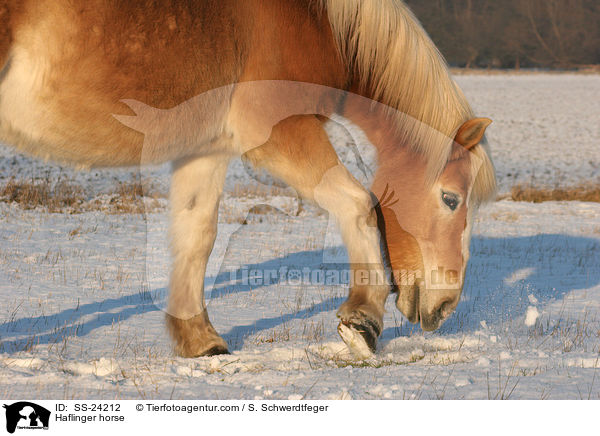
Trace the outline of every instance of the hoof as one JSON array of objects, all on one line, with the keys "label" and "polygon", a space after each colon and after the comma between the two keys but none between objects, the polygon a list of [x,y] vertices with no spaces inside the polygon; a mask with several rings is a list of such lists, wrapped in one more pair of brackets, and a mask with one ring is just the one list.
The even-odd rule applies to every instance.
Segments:
[{"label": "hoof", "polygon": [[175,347],[175,354],[181,357],[190,358],[204,357],[208,357],[217,355],[221,355],[230,354],[227,347],[223,345],[216,345],[202,351],[198,351],[201,347],[197,345],[195,346],[191,346],[188,344],[177,344]]},{"label": "hoof", "polygon": [[372,357],[376,349],[378,337],[380,333],[380,329],[375,322],[365,318],[359,322],[346,321],[342,320],[338,326],[338,332],[350,350],[357,358],[364,359]]},{"label": "hoof", "polygon": [[168,329],[175,343],[174,352],[179,356],[189,358],[218,355],[221,354],[228,354],[227,343],[219,336],[210,323],[206,311],[203,314],[187,320],[184,320],[168,315],[166,320]]},{"label": "hoof", "polygon": [[211,348],[199,356],[197,357],[205,357],[219,355],[226,355],[230,354],[227,348],[222,346],[216,346]]}]

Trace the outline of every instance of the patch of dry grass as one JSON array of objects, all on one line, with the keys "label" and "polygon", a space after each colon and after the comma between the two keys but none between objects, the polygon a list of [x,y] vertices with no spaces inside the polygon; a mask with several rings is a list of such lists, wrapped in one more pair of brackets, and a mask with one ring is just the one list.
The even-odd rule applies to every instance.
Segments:
[{"label": "patch of dry grass", "polygon": [[293,189],[274,185],[269,185],[253,183],[248,184],[236,183],[228,193],[233,197],[243,198],[252,197],[260,197],[283,196],[289,196],[293,195]]},{"label": "patch of dry grass", "polygon": [[[100,211],[111,214],[140,214],[161,209],[165,204],[159,201],[168,195],[158,189],[149,189],[137,181],[121,182],[107,193],[87,199],[84,188],[73,181],[65,180],[54,182],[47,180],[17,180],[12,178],[0,186],[0,202],[13,203],[25,210],[43,208],[52,213],[64,213],[75,214],[93,211]],[[600,181],[586,183],[572,187],[540,187],[530,184],[521,184],[514,186],[509,194],[498,199],[509,198],[514,201],[539,203],[549,201],[569,201],[600,202]],[[293,191],[276,186],[236,184],[233,189],[228,191],[229,196],[235,198],[262,198],[276,196],[293,197]],[[256,216],[273,213],[272,207],[262,206],[251,209]],[[221,215],[227,215],[226,205],[222,205]],[[300,208],[295,214],[302,212],[302,202]]]},{"label": "patch of dry grass", "polygon": [[512,69],[484,68],[463,68],[453,67],[449,69],[453,75],[540,75],[547,74],[551,75],[564,74],[595,75],[600,73],[600,65],[585,65],[577,68],[567,69],[552,69],[534,68]]},{"label": "patch of dry grass", "polygon": [[[107,207],[103,209],[110,213],[123,214],[142,214],[159,207],[158,199],[167,197],[157,191],[150,191],[144,187],[138,182],[122,182],[109,194],[110,199]],[[144,197],[153,200],[149,203],[144,203]]]},{"label": "patch of dry grass", "polygon": [[[147,192],[139,182],[121,182],[109,193],[91,199],[87,199],[84,189],[76,183],[66,180],[60,180],[54,183],[47,180],[39,180],[18,181],[13,178],[0,187],[0,201],[15,204],[25,210],[43,208],[52,213],[65,213],[74,214],[93,211],[101,211],[114,214],[141,214],[160,207],[159,199],[166,196],[157,191]],[[144,198],[152,200],[144,202]]]},{"label": "patch of dry grass", "polygon": [[572,187],[557,188],[549,188],[537,187],[529,185],[519,185],[515,186],[511,189],[510,198],[514,201],[518,201],[538,203],[549,201],[573,201],[596,202],[600,202],[600,183],[587,183]]},{"label": "patch of dry grass", "polygon": [[0,188],[0,199],[6,202],[18,204],[22,208],[28,210],[43,207],[47,208],[49,212],[61,212],[67,209],[78,210],[85,199],[83,189],[66,181],[59,181],[52,186],[50,183],[43,181],[16,181],[13,177],[4,186]]}]

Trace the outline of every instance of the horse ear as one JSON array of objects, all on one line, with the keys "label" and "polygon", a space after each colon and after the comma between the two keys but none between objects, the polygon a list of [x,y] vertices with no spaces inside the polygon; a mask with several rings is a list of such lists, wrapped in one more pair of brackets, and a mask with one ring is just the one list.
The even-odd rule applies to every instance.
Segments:
[{"label": "horse ear", "polygon": [[459,129],[455,137],[455,142],[461,145],[468,150],[479,144],[483,137],[486,129],[492,122],[492,120],[485,118],[475,118],[465,122]]}]

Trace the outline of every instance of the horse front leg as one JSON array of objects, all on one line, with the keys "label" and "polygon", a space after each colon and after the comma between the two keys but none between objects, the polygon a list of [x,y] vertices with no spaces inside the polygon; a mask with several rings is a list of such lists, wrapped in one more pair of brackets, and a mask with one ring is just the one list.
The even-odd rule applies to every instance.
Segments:
[{"label": "horse front leg", "polygon": [[170,278],[170,289],[167,320],[167,327],[175,343],[175,351],[179,356],[188,357],[205,356],[228,353],[227,344],[217,333],[209,319],[204,297],[204,280],[208,259],[213,247],[217,232],[218,208],[229,160],[226,156],[216,155],[207,157],[185,159],[174,163],[170,197],[171,214],[170,233],[170,248],[174,262]]},{"label": "horse front leg", "polygon": [[377,217],[370,194],[349,172],[339,160],[319,119],[313,116],[299,116],[286,119],[274,127],[269,141],[263,145],[247,152],[245,157],[253,164],[265,169],[297,190],[302,197],[315,203],[334,216],[339,226],[350,260],[352,281],[348,300],[342,304],[337,314],[340,319],[338,331],[351,350],[360,358],[367,358],[375,351],[378,338],[382,331],[384,307],[390,288],[386,278],[381,254],[380,235],[377,225]]},{"label": "horse front leg", "polygon": [[370,193],[340,164],[327,172],[315,190],[315,202],[335,217],[348,253],[350,264],[350,292],[348,298],[339,309],[337,315],[341,319],[337,331],[353,353],[360,358],[368,358],[375,352],[378,339],[383,329],[383,319],[385,302],[390,292],[390,285],[386,276],[381,253],[381,239],[377,224],[377,216]]}]

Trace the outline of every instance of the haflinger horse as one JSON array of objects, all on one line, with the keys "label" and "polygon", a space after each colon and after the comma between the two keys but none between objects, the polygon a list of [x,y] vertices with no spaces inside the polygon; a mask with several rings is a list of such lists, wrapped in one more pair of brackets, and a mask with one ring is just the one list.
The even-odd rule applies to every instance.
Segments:
[{"label": "haflinger horse", "polygon": [[[495,174],[483,137],[490,120],[476,116],[450,75],[444,60],[409,9],[397,0],[0,0],[0,140],[30,154],[82,167],[127,166],[172,161],[170,249],[173,256],[167,322],[178,355],[189,357],[227,353],[227,345],[209,322],[203,291],[206,266],[216,237],[218,208],[229,161],[238,155],[294,188],[302,197],[319,205],[337,220],[348,254],[354,279],[348,297],[338,310],[340,336],[358,357],[367,357],[374,351],[383,327],[384,304],[391,290],[397,293],[397,306],[412,323],[419,322],[424,330],[436,330],[457,306],[465,278],[473,216],[479,205],[494,196]],[[362,186],[340,162],[322,125],[335,112],[362,128],[378,152],[378,167],[370,190]]]}]

